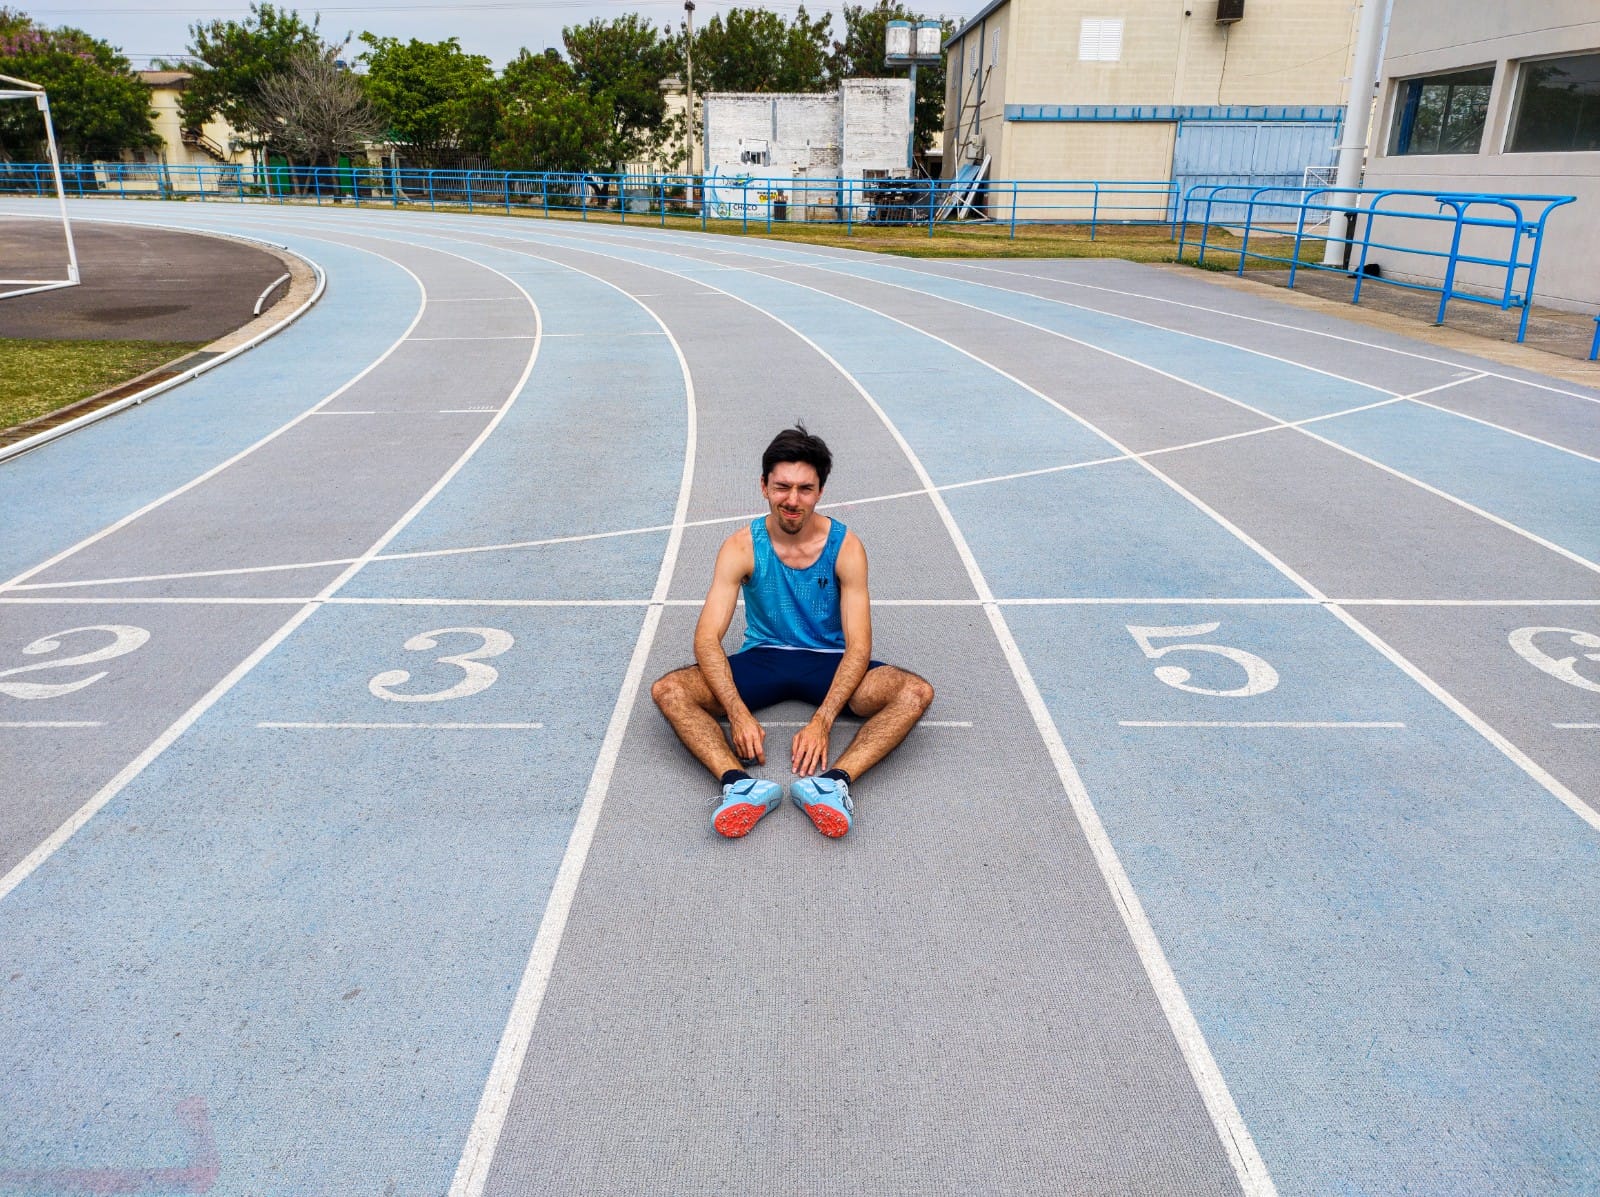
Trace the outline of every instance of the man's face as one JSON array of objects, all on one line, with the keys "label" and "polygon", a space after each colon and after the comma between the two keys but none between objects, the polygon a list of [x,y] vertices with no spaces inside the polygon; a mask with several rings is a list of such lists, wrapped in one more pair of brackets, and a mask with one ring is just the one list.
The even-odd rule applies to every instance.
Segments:
[{"label": "man's face", "polygon": [[820,498],[822,490],[816,469],[811,464],[796,462],[779,462],[762,482],[762,494],[769,503],[773,517],[781,530],[791,535],[797,534],[810,516]]}]

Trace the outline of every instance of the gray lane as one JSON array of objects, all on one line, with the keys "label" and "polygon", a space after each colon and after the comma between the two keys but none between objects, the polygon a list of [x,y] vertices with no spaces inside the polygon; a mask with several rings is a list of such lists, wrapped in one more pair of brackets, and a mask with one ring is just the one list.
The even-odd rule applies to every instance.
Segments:
[{"label": "gray lane", "polygon": [[1420,668],[1529,754],[1570,790],[1600,813],[1600,606],[1497,606],[1457,608],[1419,607],[1360,607],[1352,612]]},{"label": "gray lane", "polygon": [[[34,724],[28,727],[0,726],[0,878],[8,872],[151,743],[173,721],[286,619],[294,608],[285,606],[43,604],[0,604],[0,707],[0,724]],[[126,649],[114,657],[74,664],[67,661],[115,647]],[[60,644],[60,650],[24,655],[25,648],[43,641]],[[88,727],[44,727],[43,723],[89,723]],[[12,671],[30,665],[40,667],[26,674]]]},{"label": "gray lane", "polygon": [[[931,718],[973,722],[973,728],[924,728],[858,787],[860,826],[846,841],[827,843],[790,807],[738,843],[719,841],[707,827],[712,783],[684,752],[641,692],[505,1124],[488,1187],[491,1193],[778,1192],[1234,1192],[1238,1184],[987,621],[977,608],[877,608],[875,654],[929,674],[942,692]],[[750,510],[760,444],[798,414],[838,449],[828,496],[899,489],[908,482],[906,460],[857,395],[819,355],[794,357],[781,394],[749,386],[747,361],[727,351],[727,300],[664,311],[693,369],[700,415],[695,510]],[[972,592],[930,504],[924,499],[862,506],[877,595]],[[694,607],[666,611],[646,677],[688,660]],[[682,592],[700,597],[722,527],[686,535],[678,568]],[[542,247],[537,251],[658,294],[670,281],[623,263]],[[794,729],[771,727],[766,775],[786,781],[782,750]],[[768,712],[771,723],[805,717],[799,707]],[[782,345],[781,329],[771,324],[760,344]]]}]

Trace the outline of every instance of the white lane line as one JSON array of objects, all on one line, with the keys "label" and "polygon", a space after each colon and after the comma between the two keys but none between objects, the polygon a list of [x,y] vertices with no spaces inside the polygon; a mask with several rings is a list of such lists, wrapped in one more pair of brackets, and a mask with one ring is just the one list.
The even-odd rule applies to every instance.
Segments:
[{"label": "white lane line", "polygon": [[337,730],[531,730],[544,729],[543,722],[459,723],[444,722],[430,723],[380,722],[275,722],[265,721],[256,723],[257,728],[273,729],[312,730],[330,729]]},{"label": "white lane line", "polygon": [[[474,335],[472,336],[427,336],[410,338],[414,342],[452,342],[475,341],[526,341],[534,339],[531,335]],[[552,337],[562,334],[547,334]]]},{"label": "white lane line", "polygon": [[1578,730],[1600,730],[1600,723],[1556,723],[1551,726],[1559,729]]},{"label": "white lane line", "polygon": [[[21,583],[118,531],[152,511],[209,480],[287,432],[311,416],[318,413],[374,370],[393,354],[417,326],[429,304],[427,291],[419,278],[402,264],[391,259],[383,259],[407,274],[418,286],[420,302],[417,310],[404,332],[367,366],[311,407],[231,457],[171,491],[148,503],[77,543],[0,584],[0,594],[15,588]],[[357,251],[379,256],[358,246],[349,246]]]},{"label": "white lane line", "polygon": [[412,414],[398,411],[388,411],[345,409],[341,410],[327,410],[314,413],[320,416],[366,416]]},{"label": "white lane line", "polygon": [[[934,728],[969,729],[974,725],[969,721],[921,720],[913,726],[919,728]],[[799,728],[809,726],[809,721],[794,721],[758,720],[766,727]],[[853,716],[845,725],[856,722]]]},{"label": "white lane line", "polygon": [[275,597],[202,596],[120,596],[116,597],[42,596],[0,596],[0,605],[40,605],[63,606],[98,605],[299,605],[312,601],[311,596]]},{"label": "white lane line", "polygon": [[44,721],[0,721],[0,728],[13,729],[39,728],[60,729],[90,728],[105,726],[104,722],[96,721]]},{"label": "white lane line", "polygon": [[[1478,370],[1478,366],[1283,321],[1248,315],[1241,312],[1100,285],[958,262],[961,268],[1028,278],[1053,284],[1118,295],[1222,316],[1231,321],[1244,321],[1292,331],[1462,370]],[[1590,402],[1600,402],[1595,396],[1537,382],[1488,369],[1485,375],[1501,380]],[[1110,316],[1121,315],[1104,309],[1089,309]],[[1038,295],[1040,299],[1050,302],[1050,297]]]},{"label": "white lane line", "polygon": [[646,330],[646,331],[586,333],[569,333],[549,334],[553,338],[573,339],[574,338],[611,339],[619,337],[658,337],[663,335],[659,332]]},{"label": "white lane line", "polygon": [[[1239,1182],[1248,1197],[1269,1197],[1277,1192],[1180,986],[1049,712],[1041,693],[976,560],[930,475],[900,431],[854,375],[817,343],[778,316],[731,292],[722,293],[768,318],[817,352],[853,387],[891,435],[918,476],[940,516],[963,563],[1058,774],[1059,779],[1160,1004]],[[452,1191],[452,1197],[476,1197],[477,1189],[470,1193]],[[581,250],[604,257],[599,250]]]},{"label": "white lane line", "polygon": [[[1249,535],[1145,459],[1138,459],[1138,464],[1203,512],[1309,595],[1323,604],[1332,614],[1441,702],[1539,785],[1590,826],[1600,831],[1600,814],[1523,751],[1376,634]],[[933,333],[886,313],[835,295],[835,301],[861,308],[950,348],[1031,393],[1119,449],[1126,451],[1113,437],[1055,399],[1051,398],[993,363]],[[831,293],[791,281],[787,286],[824,295]],[[943,509],[943,500],[934,495],[934,502]]]},{"label": "white lane line", "polygon": [[[521,391],[539,354],[539,342],[535,340],[525,369],[508,394],[499,414],[487,425],[436,482],[391,527],[361,555],[220,680],[51,834],[0,879],[1,901],[46,861],[97,813],[299,627],[395,537],[400,533],[432,500],[465,465],[494,431]],[[531,296],[510,279],[532,309],[538,330],[542,325],[539,311]],[[428,306],[426,288],[417,280],[424,298],[411,327],[415,327]],[[393,347],[356,377],[364,376],[392,352]],[[473,263],[492,273],[506,277],[492,268]]]},{"label": "white lane line", "polygon": [[1119,726],[1134,728],[1214,728],[1279,729],[1403,729],[1407,725],[1402,722],[1368,721],[1141,721],[1121,720]]},{"label": "white lane line", "polygon": [[[686,439],[679,493],[657,581],[581,806],[549,898],[449,1191],[449,1197],[481,1197],[556,959],[567,922],[667,599],[681,546],[697,456],[697,402],[691,370],[680,345],[660,316],[648,305],[627,296],[651,316],[672,347],[679,364],[685,395]],[[627,291],[596,275],[562,263],[553,264],[603,283],[624,296]]]},{"label": "white lane line", "polygon": [[1512,428],[1438,404],[1428,403],[1414,395],[1406,397],[1411,401],[1428,408],[1502,432],[1600,465],[1600,458]]},{"label": "white lane line", "polygon": [[477,407],[479,408],[455,409],[442,409],[440,414],[468,414],[491,413],[497,409],[489,408]]},{"label": "white lane line", "polygon": [[[992,312],[963,301],[935,295],[935,299],[1004,319],[1114,358],[1215,397],[1301,434],[1463,509],[1555,553],[1592,572],[1600,573],[1600,564],[1453,494],[1299,425],[1284,421],[1249,403],[1083,339],[1008,314]],[[1438,392],[1489,376],[1486,371],[1397,397],[1407,399]],[[871,311],[877,310],[822,289],[806,287],[817,292]],[[909,286],[871,279],[877,285],[924,294]],[[844,277],[859,278],[847,272],[827,270]],[[790,280],[782,280],[793,287],[805,286]]]}]

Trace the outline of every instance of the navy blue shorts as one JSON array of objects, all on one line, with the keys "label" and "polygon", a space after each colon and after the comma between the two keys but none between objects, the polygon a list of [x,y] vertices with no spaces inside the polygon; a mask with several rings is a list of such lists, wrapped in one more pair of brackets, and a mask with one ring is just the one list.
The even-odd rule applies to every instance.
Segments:
[{"label": "navy blue shorts", "polygon": [[[736,688],[747,707],[754,711],[788,699],[796,699],[817,707],[823,702],[833,682],[842,654],[822,651],[757,647],[730,655],[729,660]],[[868,669],[880,667],[884,662],[871,660]]]}]

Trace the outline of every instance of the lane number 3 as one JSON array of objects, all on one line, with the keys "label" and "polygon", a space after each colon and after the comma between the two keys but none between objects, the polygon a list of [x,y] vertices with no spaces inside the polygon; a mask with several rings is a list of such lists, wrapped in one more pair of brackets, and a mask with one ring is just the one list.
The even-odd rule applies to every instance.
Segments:
[{"label": "lane number 3", "polygon": [[1521,628],[1510,632],[1508,639],[1513,650],[1530,664],[1544,672],[1570,685],[1593,692],[1600,692],[1600,681],[1584,676],[1576,669],[1579,659],[1600,663],[1600,651],[1557,658],[1545,652],[1535,642],[1536,637],[1547,635],[1567,637],[1571,644],[1583,648],[1600,649],[1600,635],[1568,628],[1535,626]]},{"label": "lane number 3", "polygon": [[[62,669],[105,661],[136,651],[150,639],[150,631],[139,627],[122,625],[89,625],[49,634],[30,643],[21,650],[26,656],[54,653],[62,649],[62,639],[88,633],[109,633],[113,638],[112,642],[92,651],[59,659],[10,668],[0,672],[1,679],[42,671]],[[33,700],[57,697],[83,689],[106,677],[109,671],[101,671],[75,681],[56,683],[26,682],[0,680],[0,693],[18,699]]]},{"label": "lane number 3", "polygon": [[438,648],[438,637],[453,634],[477,636],[482,642],[476,649],[435,658],[439,663],[456,666],[462,671],[462,677],[451,687],[435,692],[419,694],[399,693],[393,687],[404,685],[411,677],[410,671],[399,669],[382,672],[371,679],[367,688],[376,697],[395,702],[436,702],[467,697],[488,689],[500,676],[494,667],[484,663],[485,659],[502,655],[514,645],[513,635],[499,628],[450,627],[423,632],[408,639],[403,646],[407,651],[426,651]]},{"label": "lane number 3", "polygon": [[1227,697],[1251,697],[1268,692],[1279,684],[1279,675],[1272,665],[1258,656],[1240,648],[1210,643],[1188,642],[1155,646],[1154,640],[1208,635],[1218,630],[1220,621],[1199,625],[1167,626],[1141,626],[1127,625],[1127,629],[1148,659],[1157,660],[1176,652],[1197,652],[1219,656],[1241,667],[1245,673],[1244,685],[1231,689],[1216,689],[1191,684],[1191,671],[1176,664],[1159,665],[1153,671],[1156,678],[1169,686],[1188,693]]}]

